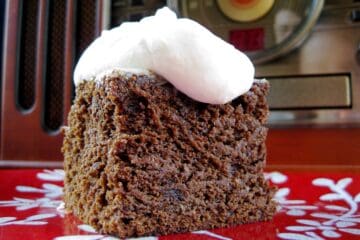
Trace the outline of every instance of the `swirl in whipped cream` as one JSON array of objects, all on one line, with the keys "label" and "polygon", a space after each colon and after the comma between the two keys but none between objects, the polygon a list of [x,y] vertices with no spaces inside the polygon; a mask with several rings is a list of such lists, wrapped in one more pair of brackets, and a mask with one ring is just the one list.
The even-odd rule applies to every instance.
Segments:
[{"label": "swirl in whipped cream", "polygon": [[253,83],[254,75],[254,66],[246,55],[218,37],[196,22],[185,18],[178,19],[175,13],[165,7],[156,12],[155,16],[147,17],[138,22],[126,22],[108,31],[103,31],[100,37],[95,40],[85,51],[77,64],[74,74],[75,86],[82,81],[93,79],[97,76],[112,69],[139,69],[150,70],[163,77],[183,93],[195,100],[206,103],[215,104],[223,104],[228,102],[248,91]]}]

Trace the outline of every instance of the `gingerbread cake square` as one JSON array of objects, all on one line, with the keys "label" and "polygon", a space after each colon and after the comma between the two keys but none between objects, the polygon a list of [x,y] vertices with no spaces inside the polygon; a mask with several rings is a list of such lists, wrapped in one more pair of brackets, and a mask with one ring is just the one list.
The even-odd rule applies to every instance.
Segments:
[{"label": "gingerbread cake square", "polygon": [[227,104],[207,104],[196,101],[183,94],[157,74],[137,74],[116,70],[102,77],[101,81],[84,81],[77,86],[75,100],[68,117],[68,126],[64,128],[64,141],[62,150],[65,158],[64,166],[66,174],[64,193],[66,208],[71,211],[81,220],[93,226],[102,233],[124,237],[158,235],[216,228],[271,219],[276,209],[276,204],[272,199],[274,191],[264,179],[263,172],[266,155],[265,139],[267,134],[267,129],[264,125],[268,116],[268,108],[266,97],[270,84],[264,80],[255,80],[250,90]]}]

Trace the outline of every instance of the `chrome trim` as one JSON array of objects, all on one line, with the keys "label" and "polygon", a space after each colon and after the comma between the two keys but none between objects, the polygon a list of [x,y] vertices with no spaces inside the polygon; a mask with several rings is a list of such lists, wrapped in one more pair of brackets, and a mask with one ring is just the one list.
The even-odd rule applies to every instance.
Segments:
[{"label": "chrome trim", "polygon": [[316,0],[312,1],[312,5],[310,8],[310,12],[308,13],[309,17],[305,21],[299,25],[298,29],[288,38],[283,42],[279,44],[274,48],[266,49],[263,51],[252,54],[253,53],[248,53],[249,56],[255,64],[259,64],[267,62],[275,59],[285,55],[293,50],[297,48],[304,42],[311,32],[317,21],[320,15],[324,5],[324,0]]},{"label": "chrome trim", "polygon": [[109,29],[110,28],[111,18],[111,8],[112,0],[101,0],[103,1],[102,8],[102,28],[101,30]]}]

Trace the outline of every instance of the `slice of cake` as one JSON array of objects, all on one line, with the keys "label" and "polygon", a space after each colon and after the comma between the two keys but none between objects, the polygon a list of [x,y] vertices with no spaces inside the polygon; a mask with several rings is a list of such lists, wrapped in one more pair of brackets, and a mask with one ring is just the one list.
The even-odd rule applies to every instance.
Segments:
[{"label": "slice of cake", "polygon": [[[209,68],[209,72],[200,75],[197,69],[189,70],[190,66],[206,67],[209,60],[191,58],[187,64],[179,55],[166,52],[166,56],[158,54],[156,58],[137,65],[137,60],[132,62],[137,69],[145,64],[144,68],[149,69],[153,68],[165,78],[146,70],[142,71],[126,70],[105,64],[108,71],[99,73],[90,61],[79,62],[80,69],[86,69],[75,74],[76,88],[76,97],[68,117],[68,127],[64,128],[64,139],[63,150],[66,176],[65,180],[64,197],[66,208],[74,213],[79,219],[92,226],[102,233],[124,237],[158,235],[216,228],[271,219],[276,209],[275,204],[272,200],[273,190],[264,179],[263,172],[266,154],[265,141],[267,130],[264,125],[268,115],[268,107],[265,99],[270,85],[264,80],[251,80],[250,84],[245,83],[253,70],[246,71],[242,70],[240,75],[221,74],[225,65],[220,63],[220,68]],[[150,44],[145,44],[146,51],[152,52],[151,48],[161,40],[155,40]],[[117,62],[120,67],[127,64],[127,59],[137,58],[129,56]],[[167,63],[172,70],[161,68],[166,58],[175,59]],[[237,71],[231,68],[245,62],[234,63],[229,59],[230,72]],[[160,46],[166,45],[166,37],[162,36]],[[101,55],[104,51],[95,51],[93,45],[88,48]],[[167,74],[179,71],[175,78]],[[155,60],[162,60],[162,64],[155,64]],[[210,79],[214,84],[206,85]],[[84,57],[93,55],[85,52]],[[180,67],[177,71],[173,65]]]},{"label": "slice of cake", "polygon": [[255,81],[250,91],[229,103],[221,105],[204,104],[193,100],[176,90],[173,86],[154,75],[136,75],[115,70],[112,74],[106,75],[101,83],[86,80],[77,87],[75,102],[69,114],[69,126],[66,130],[63,149],[65,157],[65,199],[66,207],[87,224],[91,225],[101,232],[123,237],[164,234],[214,228],[271,219],[275,211],[275,203],[271,200],[273,192],[264,179],[262,170],[265,163],[265,141],[267,130],[264,126],[268,113],[265,96],[269,87],[267,81]]}]

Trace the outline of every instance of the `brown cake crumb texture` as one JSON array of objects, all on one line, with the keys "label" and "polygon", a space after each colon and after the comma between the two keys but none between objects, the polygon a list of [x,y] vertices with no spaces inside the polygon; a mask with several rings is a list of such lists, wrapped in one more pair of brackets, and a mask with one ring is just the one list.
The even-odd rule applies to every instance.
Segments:
[{"label": "brown cake crumb texture", "polygon": [[69,126],[64,128],[65,135],[63,149],[65,160],[65,197],[66,208],[74,213],[79,219],[92,226],[102,233],[124,237],[165,234],[201,230],[259,221],[270,220],[277,207],[272,200],[274,189],[264,180],[263,171],[266,152],[264,140],[268,131],[264,125],[268,114],[268,109],[265,97],[269,87],[267,81],[255,81],[250,91],[230,103],[222,105],[213,105],[196,102],[178,91],[173,86],[154,75],[134,75],[114,72],[106,77],[101,82],[85,81],[76,88],[76,98],[68,117]]}]

